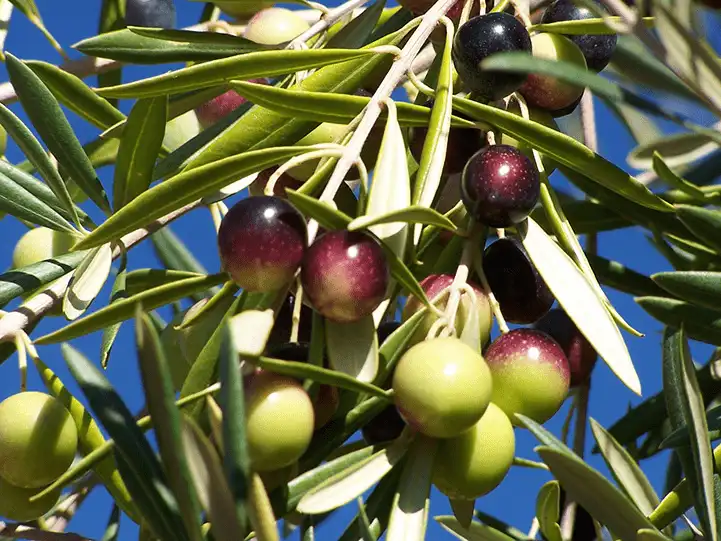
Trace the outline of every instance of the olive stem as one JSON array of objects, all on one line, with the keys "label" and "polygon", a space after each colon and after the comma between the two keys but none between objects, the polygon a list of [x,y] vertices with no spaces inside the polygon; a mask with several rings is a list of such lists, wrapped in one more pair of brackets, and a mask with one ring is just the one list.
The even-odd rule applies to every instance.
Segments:
[{"label": "olive stem", "polygon": [[211,203],[208,207],[211,214],[211,218],[212,218],[216,233],[219,231],[222,220],[221,213],[217,203]]},{"label": "olive stem", "polygon": [[531,526],[527,535],[528,539],[535,539],[539,531],[540,527],[540,525],[537,517],[534,516]]},{"label": "olive stem", "polygon": [[20,379],[20,392],[25,392],[27,389],[27,353],[24,342],[22,338],[23,332],[16,334],[14,340],[18,356],[18,364]]},{"label": "olive stem", "polygon": [[[376,91],[367,104],[358,126],[337,163],[333,172],[321,196],[322,199],[327,199],[330,194],[334,195],[337,191],[350,168],[358,158],[365,143],[381,112],[383,102],[389,99],[392,93],[401,81],[426,42],[438,22],[453,5],[456,0],[438,0],[422,17],[420,23],[414,20],[406,26],[418,25],[389,70]],[[313,224],[312,232],[309,230],[309,240],[311,243],[317,231],[317,225]]]},{"label": "olive stem", "polygon": [[309,28],[290,42],[288,48],[294,47],[296,43],[304,43],[318,34],[324,31],[347,14],[366,3],[369,0],[350,0],[333,9],[328,10]]},{"label": "olive stem", "polygon": [[290,342],[295,343],[299,342],[298,341],[300,320],[301,314],[303,295],[303,289],[300,281],[298,281],[292,315],[292,322],[290,338]]},{"label": "olive stem", "polygon": [[[50,310],[58,303],[62,301],[74,272],[72,271],[56,281],[44,291],[33,297],[16,309],[6,314],[0,321],[0,342],[14,339],[17,334]],[[113,248],[113,259],[117,259],[126,250],[132,248],[153,233],[179,217],[201,205],[200,199],[166,215],[146,227],[127,234]]]}]

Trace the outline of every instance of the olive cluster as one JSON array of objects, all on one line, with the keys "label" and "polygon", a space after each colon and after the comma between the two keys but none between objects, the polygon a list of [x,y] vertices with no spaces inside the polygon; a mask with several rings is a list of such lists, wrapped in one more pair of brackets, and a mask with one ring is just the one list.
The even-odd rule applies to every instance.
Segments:
[{"label": "olive cluster", "polygon": [[50,395],[37,392],[22,392],[9,397],[0,404],[0,516],[19,522],[25,522],[39,518],[52,509],[57,502],[61,492],[59,488],[31,502],[31,498],[53,482],[69,469],[76,454],[78,443],[77,427],[71,415],[62,403]]}]

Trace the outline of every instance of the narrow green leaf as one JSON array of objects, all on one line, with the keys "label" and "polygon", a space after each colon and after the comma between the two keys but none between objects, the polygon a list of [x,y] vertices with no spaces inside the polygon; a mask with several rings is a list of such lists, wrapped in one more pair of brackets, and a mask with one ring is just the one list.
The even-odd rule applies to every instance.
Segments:
[{"label": "narrow green leaf", "polygon": [[170,227],[166,226],[151,235],[150,239],[153,245],[154,250],[158,258],[166,268],[170,270],[201,274],[207,273],[206,269],[195,257],[190,251],[182,240],[174,233]]},{"label": "narrow green leaf", "polygon": [[56,99],[36,74],[24,63],[12,55],[7,53],[6,64],[10,78],[26,113],[42,138],[61,166],[67,170],[78,185],[95,203],[102,210],[110,214],[110,209],[105,192],[89,160]]},{"label": "narrow green leaf", "polygon": [[[51,191],[48,195],[42,196],[43,188],[31,189],[32,184],[30,180],[23,181],[20,174],[13,174],[10,164],[1,163],[1,171],[9,177],[19,183],[27,190],[47,204],[54,208],[68,220],[77,222],[78,212],[74,205],[67,188],[57,169],[52,163],[39,142],[32,133],[18,117],[4,105],[0,104],[0,122],[30,162],[45,180]],[[56,198],[51,198],[52,194]]]},{"label": "narrow green leaf", "polygon": [[309,49],[305,50],[259,51],[201,63],[166,74],[160,75],[114,87],[99,89],[98,93],[105,97],[132,98],[153,97],[179,93],[202,88],[234,79],[250,79],[262,77],[272,77],[309,69],[319,68],[368,55],[378,54],[368,50],[324,49]]},{"label": "narrow green leaf", "polygon": [[148,316],[143,314],[141,305],[136,305],[137,309],[135,314],[136,338],[141,377],[149,412],[153,420],[154,430],[158,443],[162,465],[178,504],[183,522],[191,540],[199,541],[203,538],[200,528],[200,508],[197,496],[192,488],[192,482],[186,458],[182,448],[180,412],[175,404],[171,373],[159,337]]},{"label": "narrow green leaf", "polygon": [[125,120],[125,115],[107,101],[96,94],[78,77],[50,63],[39,61],[29,61],[25,63],[43,82],[60,103],[95,126],[103,130],[107,129],[116,123]]},{"label": "narrow green leaf", "polygon": [[[361,113],[371,99],[367,97],[330,92],[300,90],[296,88],[285,88],[243,81],[233,81],[229,84],[241,95],[256,104],[279,114],[295,118],[343,124],[347,124]],[[432,113],[428,107],[404,102],[397,102],[397,118],[401,126],[427,126]],[[476,128],[475,123],[454,115],[450,118],[452,127]],[[388,112],[384,110],[379,117],[378,122],[387,122]]]},{"label": "narrow green leaf", "polygon": [[127,296],[129,297],[157,287],[190,278],[198,278],[203,275],[200,273],[160,269],[139,269],[131,271],[127,274],[126,281]]},{"label": "narrow green leaf", "polygon": [[[714,440],[719,438],[721,433],[721,406],[716,407],[708,410],[706,414],[706,420],[709,432],[709,439]],[[683,426],[670,434],[661,444],[661,448],[671,448],[689,444],[689,431],[687,427]]]},{"label": "narrow green leaf", "polygon": [[695,185],[687,181],[675,173],[663,160],[660,154],[656,151],[653,156],[653,168],[661,180],[666,183],[669,187],[679,190],[689,195],[702,201],[706,199],[706,194]]},{"label": "narrow green leaf", "polygon": [[587,465],[581,459],[545,446],[540,446],[536,450],[568,495],[590,513],[594,518],[607,527],[614,535],[625,541],[636,541],[636,531],[642,528],[654,529],[652,524],[628,499],[624,494],[607,480],[598,472]]},{"label": "narrow green leaf", "polygon": [[239,367],[237,350],[234,346],[226,324],[220,351],[220,371],[221,389],[220,400],[223,416],[223,464],[227,482],[235,501],[235,508],[237,519],[243,529],[247,531],[247,503],[251,473],[249,452],[246,440],[246,415],[244,401],[244,390]]},{"label": "narrow green leaf", "polygon": [[516,414],[516,416],[523,424],[539,441],[544,446],[553,449],[559,452],[574,455],[576,454],[569,448],[558,438],[545,428],[531,419],[521,414]]},{"label": "narrow green leaf", "polygon": [[413,205],[405,208],[387,212],[381,215],[371,216],[368,215],[353,219],[347,226],[348,231],[353,231],[371,227],[371,226],[381,224],[398,223],[423,224],[432,225],[455,232],[458,228],[453,222],[437,211],[431,208]]},{"label": "narrow green leaf", "polygon": [[[100,352],[100,363],[103,368],[107,368],[110,354],[121,325],[121,323],[116,323],[105,328],[102,333]],[[109,305],[129,296],[126,286],[127,272],[124,258],[113,285],[110,295]]]},{"label": "narrow green leaf", "polygon": [[106,244],[90,251],[74,273],[66,294],[63,298],[62,310],[68,320],[73,321],[85,312],[103,287],[110,273],[113,258],[111,245]]},{"label": "narrow green leaf", "polygon": [[684,272],[663,272],[652,275],[651,279],[664,290],[681,299],[712,310],[721,310],[721,272],[701,271],[686,271]]},{"label": "narrow green leaf", "polygon": [[19,296],[28,294],[72,271],[78,266],[87,255],[87,251],[71,252],[18,269],[12,269],[0,275],[0,308]]},{"label": "narrow green leaf", "polygon": [[359,496],[390,472],[393,468],[405,455],[410,443],[409,435],[395,440],[391,446],[377,453],[357,464],[351,466],[328,479],[315,488],[307,492],[300,500],[297,507],[298,511],[304,514],[321,514],[345,505]]},{"label": "narrow green leaf", "polygon": [[594,419],[590,419],[591,429],[606,463],[618,484],[639,509],[647,516],[659,503],[659,499],[652,486],[639,466],[625,449]]},{"label": "narrow green leaf", "polygon": [[695,236],[709,246],[721,252],[721,211],[713,210],[691,206],[683,205],[677,206],[677,212],[680,219]]},{"label": "narrow green leaf", "polygon": [[258,538],[269,541],[280,541],[276,520],[263,482],[259,475],[253,471],[251,479],[249,512],[251,524]]},{"label": "narrow green leaf", "polygon": [[41,337],[34,342],[38,344],[46,344],[64,342],[104,328],[110,325],[129,319],[133,316],[137,304],[142,304],[144,311],[150,311],[187,296],[196,291],[201,291],[210,287],[224,282],[228,278],[225,273],[181,280],[146,291],[109,305],[88,316],[70,324],[63,328]]},{"label": "narrow green leaf", "polygon": [[453,97],[454,106],[470,116],[494,125],[530,146],[549,156],[555,161],[581,173],[600,184],[626,198],[639,204],[655,210],[668,212],[672,211],[673,207],[655,195],[633,177],[586,147],[571,137],[537,123],[524,119],[518,115],[462,98]]},{"label": "narrow green leaf", "polygon": [[119,533],[120,527],[120,508],[114,504],[104,533],[100,541],[117,541]]},{"label": "narrow green leaf", "polygon": [[236,541],[243,539],[244,535],[236,515],[232,494],[223,474],[222,466],[213,445],[206,437],[198,426],[188,416],[183,416],[181,420],[183,445],[193,481],[199,499],[203,507],[208,513],[210,521],[213,525],[213,537],[219,541]]},{"label": "narrow green leaf", "polygon": [[255,151],[231,157],[181,173],[155,186],[138,196],[130,203],[111,216],[101,225],[77,244],[75,249],[83,249],[93,247],[118,238],[125,234],[149,224],[154,220],[212,193],[233,181],[307,151],[309,147],[278,147],[278,148]]},{"label": "narrow green leaf", "polygon": [[54,209],[12,180],[0,172],[0,211],[37,225],[47,227],[54,230],[71,233],[77,232],[70,223]]},{"label": "narrow green leaf", "polygon": [[287,361],[266,357],[260,357],[253,362],[260,367],[271,371],[301,379],[309,379],[320,383],[338,387],[359,393],[365,393],[369,395],[389,400],[390,396],[389,392],[369,383],[360,380],[341,372],[302,362]]},{"label": "narrow green leaf", "polygon": [[377,25],[384,11],[386,0],[376,0],[372,5],[368,7],[359,15],[346,24],[342,29],[328,40],[326,47],[331,48],[343,48],[352,49],[359,48],[366,44],[367,40]]},{"label": "narrow green leaf", "polygon": [[663,295],[663,290],[651,278],[630,269],[618,261],[610,260],[604,258],[593,254],[586,253],[587,258],[595,275],[601,283],[628,294],[638,296],[658,296]]},{"label": "narrow green leaf", "polygon": [[463,527],[455,517],[450,516],[437,516],[433,518],[440,524],[442,528],[451,533],[459,539],[469,541],[514,541],[513,538],[489,526],[476,522],[472,522],[468,528]]},{"label": "narrow green leaf", "polygon": [[168,489],[166,478],[149,444],[136,424],[131,413],[106,378],[95,365],[67,344],[63,344],[63,353],[71,373],[79,385],[87,399],[91,409],[116,444],[121,472],[136,503],[146,522],[158,537],[181,540],[189,540],[176,502]]},{"label": "narrow green leaf", "polygon": [[560,517],[560,487],[558,481],[549,481],[541,487],[537,495],[536,502],[536,516],[538,520],[540,530],[545,538],[549,541],[562,541],[563,539],[558,521]]},{"label": "narrow green leaf", "polygon": [[533,263],[555,297],[580,330],[612,370],[627,387],[637,394],[641,395],[641,384],[623,338],[610,313],[585,276],[570,258],[530,217],[526,222],[525,232],[522,233],[522,243]]},{"label": "narrow green leaf", "polygon": [[637,147],[628,154],[627,161],[630,166],[639,169],[649,169],[653,167],[654,154],[659,153],[668,167],[679,167],[693,162],[708,155],[719,147],[708,135],[689,132],[661,136]]},{"label": "narrow green leaf", "polygon": [[352,220],[351,217],[341,211],[334,208],[326,203],[292,189],[287,189],[288,199],[298,210],[308,218],[314,219],[324,228],[333,230],[346,229]]},{"label": "narrow green leaf", "polygon": [[418,435],[411,444],[391,510],[386,539],[390,541],[402,541],[408,539],[425,539],[430,501],[430,493],[434,462],[438,441],[434,439]]},{"label": "narrow green leaf", "polygon": [[113,184],[113,204],[116,211],[123,207],[140,195],[147,191],[152,181],[152,172],[163,142],[165,125],[167,121],[167,113],[168,103],[165,97],[138,100],[131,111],[124,129],[118,152]]},{"label": "narrow green leaf", "polygon": [[[589,19],[562,21],[550,23],[536,24],[529,27],[529,31],[549,33],[555,33],[567,35],[613,35],[618,33],[609,26],[603,18],[590,18]],[[654,25],[654,17],[643,17],[642,20],[645,25],[650,28]],[[617,24],[622,23],[622,18],[616,16],[606,17],[609,22]]]},{"label": "narrow green leaf", "polygon": [[[93,56],[137,64],[158,64],[180,62],[194,62],[211,61],[269,48],[237,37],[233,43],[225,39],[214,43],[208,42],[177,41],[166,39],[159,39],[160,34],[153,37],[140,35],[138,29],[121,29],[84,39],[73,45],[73,48],[88,56]],[[177,38],[181,37],[188,40],[187,32],[173,36]],[[215,36],[223,36],[216,33]]]},{"label": "narrow green leaf", "polygon": [[718,538],[716,502],[714,495],[713,474],[714,466],[709,440],[705,407],[695,375],[695,371],[682,325],[679,329],[667,328],[664,334],[663,349],[663,385],[671,428],[676,429],[686,426],[690,432],[690,449],[680,448],[676,450],[679,456],[694,498],[694,506],[699,517],[704,531],[709,540],[714,541]]},{"label": "narrow green leaf", "polygon": [[377,332],[373,316],[369,315],[358,321],[349,323],[341,323],[325,319],[325,335],[328,357],[330,364],[335,370],[361,382],[373,382],[378,374],[379,364]]},{"label": "narrow green leaf", "polygon": [[639,297],[634,300],[648,313],[666,325],[676,327],[683,325],[685,330],[691,338],[712,344],[721,346],[721,312],[699,307],[694,304],[675,299],[660,297]]}]

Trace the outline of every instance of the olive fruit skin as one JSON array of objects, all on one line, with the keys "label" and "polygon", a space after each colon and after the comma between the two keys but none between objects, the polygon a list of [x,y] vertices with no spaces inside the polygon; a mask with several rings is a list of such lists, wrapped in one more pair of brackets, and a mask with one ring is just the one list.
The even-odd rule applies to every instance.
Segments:
[{"label": "olive fruit skin", "polygon": [[[485,139],[482,132],[476,129],[468,128],[451,128],[448,135],[447,150],[442,175],[447,176],[460,173],[471,156],[481,148],[485,146]],[[414,159],[420,164],[423,149],[428,132],[428,128],[419,126],[410,128],[409,135],[409,148]],[[433,107],[432,100],[423,105],[429,108]]]},{"label": "olive fruit skin", "polygon": [[262,9],[272,6],[275,2],[272,0],[256,0],[252,3],[248,2],[239,2],[216,0],[212,2],[225,13],[232,16],[240,19],[244,19]]},{"label": "olive fruit skin", "polygon": [[176,12],[173,0],[127,0],[125,11],[125,23],[129,26],[148,27],[163,28],[167,29],[175,27],[176,21]]},{"label": "olive fruit skin", "polygon": [[567,116],[573,113],[578,107],[583,97],[583,93],[579,98],[569,105],[563,108],[554,110],[547,111],[553,118],[559,118]]},{"label": "olive fruit skin", "polygon": [[504,13],[488,13],[488,14],[472,18],[458,28],[453,42],[452,55],[455,67],[461,79],[466,87],[488,101],[494,101],[502,98],[517,90],[526,79],[527,75],[480,70],[479,64],[494,53],[517,51],[532,52],[531,39],[523,24],[511,15]]},{"label": "olive fruit skin", "polygon": [[272,196],[256,196],[242,199],[233,206],[222,220],[218,233],[218,244],[222,267],[236,284],[245,290],[253,292],[266,292],[273,291],[289,283],[293,278],[303,258],[307,242],[307,229],[305,219],[288,201]]},{"label": "olive fruit skin", "polygon": [[451,498],[462,500],[473,500],[490,492],[498,486],[506,476],[512,464],[515,451],[515,436],[512,424],[504,412],[491,401],[482,417],[472,428],[453,438],[440,440],[434,464],[433,482],[439,490]]},{"label": "olive fruit skin", "polygon": [[18,488],[40,488],[48,485],[65,472],[70,467],[77,451],[78,439],[77,428],[70,414],[61,402],[49,395],[38,392],[22,392],[9,397],[0,404],[0,477]]},{"label": "olive fruit skin", "polygon": [[483,269],[491,289],[500,306],[502,314],[508,322],[520,324],[527,324],[535,322],[547,313],[551,308],[555,299],[530,259],[524,247],[517,239],[507,237],[496,241],[486,248],[483,258]]},{"label": "olive fruit skin", "polygon": [[[435,274],[427,277],[419,283],[431,302],[440,309],[444,311],[450,295],[450,287],[455,277],[450,274]],[[481,333],[481,341],[479,346],[485,345],[489,340],[493,321],[491,308],[487,295],[478,285],[471,282],[467,284],[473,288],[479,313]],[[472,307],[472,301],[468,294],[462,292],[459,307],[456,317],[455,325],[458,331],[462,330],[470,315]],[[431,313],[427,313],[420,325],[416,330],[410,342],[412,344],[423,341],[438,317]],[[410,319],[413,315],[424,307],[423,302],[411,295],[405,305],[402,314],[403,321]]]},{"label": "olive fruit skin", "polygon": [[373,445],[391,441],[399,437],[403,430],[407,425],[400,415],[396,406],[391,404],[370,420],[362,429],[362,436],[367,443]]},{"label": "olive fruit skin", "polygon": [[474,216],[477,221],[489,227],[504,228],[520,223],[529,215],[538,201],[540,194],[540,179],[537,169],[528,157],[514,147],[506,145],[492,145],[477,152],[468,162],[462,174],[461,185],[461,198],[468,212]]},{"label": "olive fruit skin", "polygon": [[307,448],[311,439],[315,422],[312,402],[300,383],[291,378],[265,371],[261,371],[252,377],[246,391],[246,435],[252,467],[257,471],[271,471],[286,467],[297,461]]},{"label": "olive fruit skin", "polygon": [[514,425],[520,424],[515,414],[520,413],[539,423],[544,423],[556,413],[565,399],[569,390],[570,374],[569,364],[562,349],[549,335],[536,330],[523,328],[513,330],[501,336],[490,344],[484,355],[493,377],[493,396],[492,401],[504,411]]},{"label": "olive fruit skin", "polygon": [[[554,119],[553,113],[536,107],[529,107],[529,120],[540,124],[556,131],[560,131],[558,125]],[[498,143],[508,145],[516,148],[529,158],[530,161],[535,164],[533,153],[533,148],[525,143],[516,139],[507,133],[503,133]],[[546,174],[549,175],[554,172],[557,166],[556,162],[548,156],[541,154],[542,160]],[[516,100],[510,100],[506,110],[518,116],[522,116],[521,110]]]},{"label": "olive fruit skin", "polygon": [[[548,110],[560,110],[573,104],[584,93],[584,87],[570,84],[548,75],[538,74],[529,74],[519,91],[524,97],[529,105]],[[559,34],[543,33],[538,33],[531,38],[533,46],[533,55],[537,58],[559,61],[564,61],[586,71],[586,61],[580,49],[569,39]]]},{"label": "olive fruit skin", "polygon": [[396,367],[392,381],[395,403],[401,416],[411,427],[427,436],[439,438],[453,438],[475,425],[486,410],[491,399],[492,382],[490,370],[481,354],[455,337],[429,339],[415,345],[403,354]]},{"label": "olive fruit skin", "polygon": [[[585,58],[588,69],[597,72],[603,70],[609,62],[615,49],[617,41],[617,34],[608,35],[566,35],[566,37],[576,44]],[[597,17],[592,11],[585,7],[578,6],[570,0],[557,0],[548,6],[541,20],[542,25],[554,22],[582,20]]]},{"label": "olive fruit skin", "polygon": [[32,502],[28,501],[39,492],[39,488],[23,488],[17,487],[9,483],[0,476],[0,516],[16,522],[27,522],[41,517],[50,511],[57,502],[62,491],[61,487],[52,491],[47,495],[36,501]]},{"label": "olive fruit skin", "polygon": [[271,7],[258,11],[248,22],[242,37],[259,44],[270,45],[278,45],[292,40],[307,30],[311,26],[303,18],[293,11],[288,9],[275,7]]},{"label": "olive fruit skin", "polygon": [[597,361],[598,355],[594,348],[578,329],[574,323],[564,310],[559,308],[552,310],[537,322],[533,328],[546,333],[554,339],[563,350],[568,360],[570,369],[570,384],[572,388],[582,384],[588,380]]},{"label": "olive fruit skin", "polygon": [[30,230],[20,238],[13,252],[12,261],[12,268],[17,269],[22,268],[48,259],[69,252],[74,243],[74,239],[71,235],[52,230],[45,227],[37,227]]},{"label": "olive fruit skin", "polygon": [[172,152],[200,133],[201,127],[196,113],[192,109],[171,120],[167,123],[163,140],[163,144]]},{"label": "olive fruit skin", "polygon": [[[202,129],[206,129],[224,118],[247,102],[245,98],[239,94],[234,90],[229,90],[196,107],[195,111],[199,124]],[[251,79],[249,82],[260,84],[268,84],[267,79],[262,78],[260,79]]]},{"label": "olive fruit skin", "polygon": [[360,232],[332,231],[319,236],[307,250],[302,263],[300,276],[302,285],[310,303],[322,316],[337,322],[353,322],[371,314],[379,305],[385,296],[389,281],[389,268],[384,251],[378,241],[369,234]]}]

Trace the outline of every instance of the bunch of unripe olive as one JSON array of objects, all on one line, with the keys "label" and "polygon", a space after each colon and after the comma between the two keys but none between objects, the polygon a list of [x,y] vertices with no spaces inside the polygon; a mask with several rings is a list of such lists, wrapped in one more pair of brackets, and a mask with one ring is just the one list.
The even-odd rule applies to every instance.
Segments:
[{"label": "bunch of unripe olive", "polygon": [[31,502],[31,498],[53,482],[70,468],[77,450],[78,435],[75,423],[65,406],[52,396],[37,392],[22,392],[5,399],[0,405],[0,516],[13,521],[25,522],[39,518],[51,510],[58,501],[61,490],[52,491],[48,495]]}]

